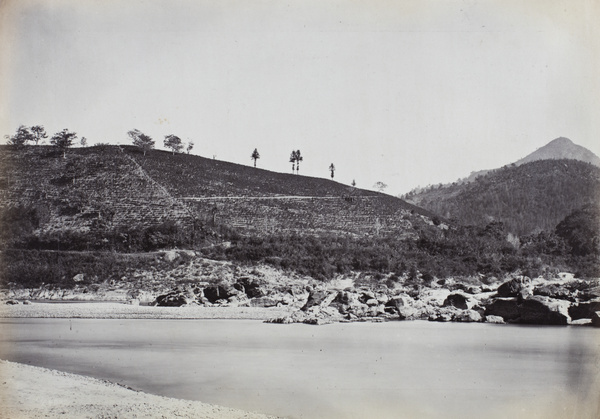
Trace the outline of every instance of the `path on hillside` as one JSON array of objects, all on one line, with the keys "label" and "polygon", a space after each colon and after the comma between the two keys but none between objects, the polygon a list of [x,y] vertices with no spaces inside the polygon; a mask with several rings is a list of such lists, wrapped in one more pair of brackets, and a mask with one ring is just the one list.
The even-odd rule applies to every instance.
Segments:
[{"label": "path on hillside", "polygon": [[[340,199],[340,196],[309,196],[287,195],[278,195],[274,196],[223,196],[201,197],[182,197],[179,199],[186,200],[198,201],[207,200],[226,200],[230,199],[259,200],[282,199]],[[375,198],[375,196],[353,196],[351,197],[370,198]]]}]

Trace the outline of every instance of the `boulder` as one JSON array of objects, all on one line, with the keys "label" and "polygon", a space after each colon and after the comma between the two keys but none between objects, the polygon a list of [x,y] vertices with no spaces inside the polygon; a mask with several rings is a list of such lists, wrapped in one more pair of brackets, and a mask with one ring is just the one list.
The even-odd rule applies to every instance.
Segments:
[{"label": "boulder", "polygon": [[453,307],[444,307],[436,310],[428,318],[429,321],[446,322],[454,321],[455,316],[459,313],[457,309]]},{"label": "boulder", "polygon": [[400,320],[411,319],[415,318],[417,314],[417,310],[413,305],[414,300],[407,295],[399,295],[401,296],[396,296],[390,299],[385,306],[395,308],[398,314]]},{"label": "boulder", "polygon": [[511,297],[518,297],[523,289],[530,288],[531,284],[530,278],[522,276],[510,280],[500,285],[497,290],[497,295],[504,298]]},{"label": "boulder", "polygon": [[168,262],[172,262],[179,258],[180,257],[179,253],[173,250],[169,251],[166,251],[164,254],[164,259]]},{"label": "boulder", "polygon": [[480,322],[482,321],[482,317],[480,313],[474,310],[469,310],[467,309],[455,314],[453,320],[459,322]]},{"label": "boulder", "polygon": [[81,273],[79,274],[78,274],[73,277],[73,281],[77,283],[83,281],[85,276]]},{"label": "boulder", "polygon": [[259,298],[252,298],[249,303],[251,307],[261,307],[265,308],[278,306],[277,305],[278,303],[279,302],[271,298],[265,297],[261,297]]},{"label": "boulder", "polygon": [[373,292],[369,291],[362,291],[359,297],[359,301],[364,304],[365,304],[370,300],[377,300],[375,295]]},{"label": "boulder", "polygon": [[533,290],[533,295],[547,296],[551,298],[571,301],[575,301],[574,293],[570,291],[565,287],[553,284],[544,284],[546,285],[536,286]]},{"label": "boulder", "polygon": [[485,316],[485,322],[495,324],[503,324],[505,323],[502,317],[493,315],[487,315],[489,316]]},{"label": "boulder", "polygon": [[591,318],[591,320],[592,326],[596,327],[600,327],[600,311],[595,311]]},{"label": "boulder", "polygon": [[223,285],[215,285],[204,288],[203,293],[205,298],[211,303],[215,303],[220,300],[226,300],[232,296],[236,295],[240,292],[232,287],[227,286]]},{"label": "boulder", "polygon": [[578,297],[580,301],[585,301],[594,300],[600,298],[600,286],[596,286],[598,287],[592,287],[579,292]]},{"label": "boulder", "polygon": [[464,310],[468,309],[467,303],[468,297],[462,294],[456,293],[455,294],[451,294],[447,296],[443,303],[444,308],[445,307],[449,307],[449,306],[458,308]]},{"label": "boulder", "polygon": [[595,312],[600,310],[600,301],[592,301],[590,302],[583,302],[575,305],[571,305],[568,309],[568,313],[572,320],[576,320],[586,318],[590,319]]},{"label": "boulder", "polygon": [[248,277],[242,277],[234,284],[234,288],[240,291],[245,293],[250,299],[255,298],[267,296],[267,292],[261,288],[260,282],[255,281]]},{"label": "boulder", "polygon": [[310,292],[310,293],[306,302],[300,310],[305,311],[315,306],[323,307],[327,307],[337,297],[338,293],[337,291],[318,290]]},{"label": "boulder", "polygon": [[517,321],[520,316],[518,303],[516,298],[499,298],[494,300],[491,304],[487,305],[485,309],[485,316],[498,316],[502,318],[505,322]]},{"label": "boulder", "polygon": [[189,300],[187,294],[179,291],[174,291],[167,294],[161,295],[156,298],[155,303],[156,306],[160,306],[179,307],[188,304]]},{"label": "boulder", "polygon": [[568,313],[568,304],[562,303],[556,300],[541,296],[534,296],[523,301],[519,308],[520,317],[519,322],[526,324],[551,325],[567,325],[570,320]]},{"label": "boulder", "polygon": [[19,301],[11,299],[12,300],[7,300],[5,304],[10,305],[18,305],[19,303]]},{"label": "boulder", "polygon": [[379,305],[379,303],[377,299],[370,299],[366,301],[365,304],[370,307],[377,306]]}]

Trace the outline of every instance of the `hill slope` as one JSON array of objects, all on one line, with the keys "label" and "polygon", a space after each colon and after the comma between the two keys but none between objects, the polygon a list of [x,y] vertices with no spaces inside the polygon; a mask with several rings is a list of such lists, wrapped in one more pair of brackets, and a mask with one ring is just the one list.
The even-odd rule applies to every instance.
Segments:
[{"label": "hill slope", "polygon": [[465,224],[484,225],[493,220],[504,222],[509,231],[519,234],[528,234],[538,230],[553,230],[557,223],[574,210],[586,205],[596,205],[600,200],[600,168],[584,162],[573,160],[539,160],[517,166],[505,167],[480,176],[472,182],[434,187],[417,194],[408,194],[406,200],[448,218],[454,218]]},{"label": "hill slope", "polygon": [[97,247],[107,240],[131,242],[135,239],[150,242],[161,239],[164,231],[154,231],[159,227],[172,231],[174,227],[190,240],[215,234],[215,228],[222,226],[257,235],[277,232],[375,234],[381,231],[410,236],[415,235],[420,224],[431,224],[428,212],[391,196],[353,188],[328,180],[273,172],[200,157],[153,150],[145,156],[134,147],[102,146],[69,150],[65,158],[51,146],[31,146],[18,150],[3,146],[0,155],[0,193],[3,224],[12,226],[10,230],[18,226],[37,237],[53,235],[55,241],[69,232],[95,238]]}]

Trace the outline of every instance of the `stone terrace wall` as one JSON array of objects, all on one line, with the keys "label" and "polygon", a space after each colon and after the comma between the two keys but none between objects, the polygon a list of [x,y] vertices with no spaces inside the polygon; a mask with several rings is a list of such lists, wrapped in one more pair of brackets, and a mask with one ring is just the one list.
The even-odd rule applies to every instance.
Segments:
[{"label": "stone terrace wall", "polygon": [[266,234],[294,231],[300,233],[346,233],[364,235],[392,232],[411,235],[415,234],[414,227],[415,221],[427,222],[426,218],[414,214],[409,210],[390,205],[386,198],[370,196],[366,197],[355,197],[352,201],[343,197],[303,197],[227,198],[196,199],[191,198],[186,201],[208,220],[214,211],[216,223],[229,225],[247,233]]}]

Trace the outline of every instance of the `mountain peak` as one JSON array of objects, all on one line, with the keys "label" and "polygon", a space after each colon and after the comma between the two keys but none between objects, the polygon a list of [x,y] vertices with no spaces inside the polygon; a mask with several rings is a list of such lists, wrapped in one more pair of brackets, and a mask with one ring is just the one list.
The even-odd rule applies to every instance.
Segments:
[{"label": "mountain peak", "polygon": [[563,145],[567,146],[574,145],[574,143],[569,139],[565,137],[558,137],[547,144],[547,146],[552,145]]},{"label": "mountain peak", "polygon": [[566,159],[571,159],[578,160],[590,163],[600,167],[600,158],[586,148],[573,143],[570,139],[564,137],[560,137],[553,140],[544,146],[514,163],[517,165],[539,160]]}]

